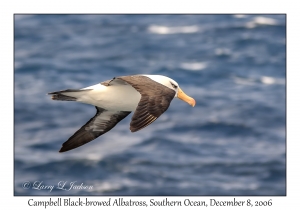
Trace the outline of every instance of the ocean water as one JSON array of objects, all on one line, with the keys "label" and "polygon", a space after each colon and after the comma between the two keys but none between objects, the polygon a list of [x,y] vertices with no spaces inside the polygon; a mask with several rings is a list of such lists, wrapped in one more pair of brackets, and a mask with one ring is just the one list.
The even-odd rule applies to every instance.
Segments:
[{"label": "ocean water", "polygon": [[[14,195],[286,195],[286,15],[231,15],[14,15]],[[114,129],[86,145],[65,153],[57,153],[61,146],[70,136],[96,114],[94,106],[73,102],[52,101],[46,93],[64,89],[80,89],[118,76],[134,74],[159,74],[171,77],[178,82],[183,91],[198,101],[194,108],[180,100],[174,99],[169,108],[159,119],[144,129],[135,133],[130,132],[129,125],[132,114],[117,125]]]}]

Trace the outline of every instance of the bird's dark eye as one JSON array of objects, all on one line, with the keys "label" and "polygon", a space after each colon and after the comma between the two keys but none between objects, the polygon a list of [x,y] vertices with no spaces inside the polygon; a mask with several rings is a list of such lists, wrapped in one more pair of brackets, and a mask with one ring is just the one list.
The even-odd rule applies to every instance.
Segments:
[{"label": "bird's dark eye", "polygon": [[178,86],[177,86],[172,83],[171,84],[174,89],[177,89]]}]

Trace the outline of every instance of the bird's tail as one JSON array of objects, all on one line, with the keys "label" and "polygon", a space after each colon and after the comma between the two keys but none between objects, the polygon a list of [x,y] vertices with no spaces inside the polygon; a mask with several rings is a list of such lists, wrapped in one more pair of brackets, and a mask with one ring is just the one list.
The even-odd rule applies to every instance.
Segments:
[{"label": "bird's tail", "polygon": [[[68,89],[60,91],[59,91],[48,93],[48,95],[52,95],[52,99],[54,100],[67,101],[76,101],[77,99],[76,94],[77,96],[79,92],[86,91],[90,91],[87,89],[83,90],[73,89]],[[80,93],[79,95],[81,95]]]}]

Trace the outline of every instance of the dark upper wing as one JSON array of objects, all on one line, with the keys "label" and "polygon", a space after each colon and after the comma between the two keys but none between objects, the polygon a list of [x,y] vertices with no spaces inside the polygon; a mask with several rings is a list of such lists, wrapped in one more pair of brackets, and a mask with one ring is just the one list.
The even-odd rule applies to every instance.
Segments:
[{"label": "dark upper wing", "polygon": [[76,132],[65,142],[63,143],[62,147],[59,152],[64,152],[81,146],[95,139],[96,138],[112,129],[115,125],[132,112],[118,111],[110,111],[103,109],[99,107],[96,107],[97,111],[96,115],[92,118],[83,126]]},{"label": "dark upper wing", "polygon": [[163,113],[167,110],[171,102],[175,95],[175,91],[145,76],[121,76],[123,77],[118,77],[111,81],[118,80],[122,80],[128,83],[134,88],[141,94],[141,98],[139,103],[135,111],[130,124],[130,129],[133,133],[147,126],[153,122]]}]

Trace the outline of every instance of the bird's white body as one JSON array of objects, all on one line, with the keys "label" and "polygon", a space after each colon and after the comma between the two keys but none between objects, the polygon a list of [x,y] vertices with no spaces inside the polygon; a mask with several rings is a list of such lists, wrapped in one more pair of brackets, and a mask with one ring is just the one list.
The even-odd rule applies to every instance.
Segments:
[{"label": "bird's white body", "polygon": [[66,96],[76,97],[78,102],[89,104],[99,107],[101,107],[107,110],[116,111],[134,111],[136,108],[141,97],[140,93],[135,90],[132,86],[128,85],[121,85],[107,86],[100,84],[95,85],[91,86],[81,89],[88,91],[80,92],[75,92],[65,93]]}]

